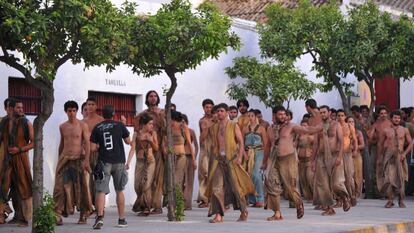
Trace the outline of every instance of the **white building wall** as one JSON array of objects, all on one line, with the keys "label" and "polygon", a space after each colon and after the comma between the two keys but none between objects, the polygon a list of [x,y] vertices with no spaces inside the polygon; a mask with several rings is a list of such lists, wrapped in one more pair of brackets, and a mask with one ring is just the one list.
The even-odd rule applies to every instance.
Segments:
[{"label": "white building wall", "polygon": [[[54,82],[55,94],[54,112],[46,124],[44,130],[44,180],[45,188],[53,193],[54,177],[58,154],[58,146],[60,139],[58,126],[67,119],[66,115],[63,110],[63,104],[68,100],[76,100],[79,105],[86,100],[89,90],[107,92],[124,93],[137,95],[137,111],[142,111],[144,107],[143,95],[149,90],[155,90],[162,96],[163,87],[169,87],[169,81],[165,73],[147,80],[132,73],[128,67],[121,66],[111,73],[106,73],[104,67],[94,67],[84,71],[83,65],[74,65],[67,63],[61,67]],[[258,36],[254,31],[237,27],[232,28],[241,38],[243,45],[239,52],[229,50],[229,54],[222,54],[218,60],[207,60],[195,69],[178,75],[178,87],[172,102],[177,105],[177,110],[183,112],[188,115],[191,127],[199,134],[198,121],[203,115],[201,103],[204,98],[211,98],[216,103],[224,102],[235,105],[235,101],[229,99],[225,93],[228,85],[231,81],[224,73],[224,68],[232,65],[232,59],[237,56],[254,56],[259,57]],[[3,100],[8,97],[8,77],[22,77],[19,73],[0,62],[0,99]],[[337,109],[342,105],[336,90],[330,93],[318,93],[314,96],[319,104],[327,104]],[[316,80],[316,75],[311,70],[312,63],[310,57],[305,57],[296,64],[311,80]],[[294,122],[298,122],[305,112],[304,101],[295,101],[290,104],[290,108],[294,113]],[[125,193],[127,204],[132,204],[136,198],[133,186],[133,168],[129,173],[129,181]],[[271,109],[266,109],[256,97],[248,98],[251,107],[261,109],[266,120],[271,121]],[[106,84],[106,79],[125,81],[126,86],[114,86]],[[107,205],[115,205],[115,198],[112,185],[111,186],[111,193],[108,197]],[[140,1],[140,7],[146,6],[152,11],[157,8],[148,1]],[[198,182],[196,177],[194,195],[198,193]],[[161,97],[161,106],[165,105],[165,97]],[[5,115],[4,109],[0,108],[0,115]],[[164,1],[158,0],[153,4],[158,4]],[[130,147],[125,146],[127,155]],[[134,160],[130,167],[135,167]],[[128,129],[132,132],[132,128]]]},{"label": "white building wall", "polygon": [[414,78],[411,79],[406,81],[400,80],[400,107],[410,107],[414,106]]}]

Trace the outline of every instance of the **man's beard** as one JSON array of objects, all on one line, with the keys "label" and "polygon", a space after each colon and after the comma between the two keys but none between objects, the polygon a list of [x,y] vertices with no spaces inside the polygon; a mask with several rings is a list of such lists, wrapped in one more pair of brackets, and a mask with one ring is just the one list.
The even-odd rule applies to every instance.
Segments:
[{"label": "man's beard", "polygon": [[400,125],[400,121],[399,123],[392,122],[394,126],[399,126]]}]

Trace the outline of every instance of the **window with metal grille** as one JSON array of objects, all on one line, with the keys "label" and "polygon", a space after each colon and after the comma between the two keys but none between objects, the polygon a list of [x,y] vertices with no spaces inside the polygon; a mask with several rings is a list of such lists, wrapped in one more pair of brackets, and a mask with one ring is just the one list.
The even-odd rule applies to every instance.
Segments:
[{"label": "window with metal grille", "polygon": [[9,77],[8,82],[8,89],[10,98],[17,98],[23,102],[24,110],[26,115],[36,115],[40,113],[41,109],[41,91],[37,88],[28,83],[24,78]]},{"label": "window with metal grille", "polygon": [[101,115],[102,113],[103,106],[109,104],[114,106],[115,112],[114,120],[120,121],[122,114],[126,119],[126,126],[134,126],[134,117],[136,113],[136,95],[124,94],[104,92],[90,91],[88,93],[88,97],[95,97],[97,106],[97,113]]}]

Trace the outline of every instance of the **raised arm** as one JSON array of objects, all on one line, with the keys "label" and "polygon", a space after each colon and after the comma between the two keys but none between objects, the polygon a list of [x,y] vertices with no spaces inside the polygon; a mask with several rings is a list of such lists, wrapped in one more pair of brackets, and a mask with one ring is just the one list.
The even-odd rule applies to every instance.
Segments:
[{"label": "raised arm", "polygon": [[304,126],[294,125],[292,129],[292,133],[293,132],[297,134],[314,134],[322,131],[322,129],[323,129],[321,124],[319,124],[315,126]]}]

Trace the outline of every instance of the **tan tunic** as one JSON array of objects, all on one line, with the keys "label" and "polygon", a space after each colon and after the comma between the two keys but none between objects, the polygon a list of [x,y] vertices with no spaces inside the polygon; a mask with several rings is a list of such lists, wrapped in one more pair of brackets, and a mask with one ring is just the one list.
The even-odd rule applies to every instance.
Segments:
[{"label": "tan tunic", "polygon": [[[152,193],[151,186],[153,182],[155,169],[155,160],[152,148],[144,148],[144,158],[137,158],[136,162],[135,171],[134,187],[137,197],[132,209],[134,212],[147,211],[151,210],[152,198]],[[140,149],[139,141],[137,137],[137,150]]]},{"label": "tan tunic", "polygon": [[[165,159],[161,149],[154,154],[155,162],[155,168],[154,177],[152,185],[152,207],[158,209],[162,207],[162,199],[164,188],[164,179],[166,170],[165,169]],[[141,114],[145,113],[149,114],[152,118],[154,123],[154,130],[157,134],[158,144],[159,148],[162,148],[163,139],[165,134],[165,125],[166,127],[165,118],[165,113],[162,109],[159,113],[156,113],[147,109],[138,115],[135,119],[134,130],[139,132],[139,119]]]},{"label": "tan tunic", "polygon": [[234,160],[237,155],[237,144],[235,140],[235,123],[228,121],[225,131],[225,155],[220,155],[218,137],[219,123],[214,124],[211,129],[212,131],[212,138],[213,142],[216,142],[213,151],[214,159],[211,163],[208,179],[208,183],[206,192],[206,196],[210,199],[210,207],[208,217],[217,214],[224,216],[225,206],[232,204],[234,209],[239,209],[242,211],[246,210],[246,201],[245,197],[246,195],[255,193],[255,188],[247,172],[240,166],[234,165]]},{"label": "tan tunic", "polygon": [[82,156],[75,157],[71,157],[61,154],[57,164],[55,182],[53,194],[53,198],[55,202],[55,211],[57,215],[66,217],[74,214],[75,206],[83,213],[87,215],[93,211],[92,202],[88,182],[90,176],[85,176],[88,172],[84,171],[81,166],[82,162]]},{"label": "tan tunic", "polygon": [[[15,186],[16,197],[18,197],[19,201],[15,207],[20,208],[15,211],[17,212],[21,212],[25,221],[31,220],[32,214],[32,178],[30,168],[30,163],[28,153],[27,151],[12,156],[7,165],[2,169],[5,169],[4,176],[3,185],[2,183],[3,192],[6,193],[10,190],[11,186]],[[25,120],[24,116],[17,119],[15,125],[14,123],[13,129],[17,133],[13,134],[14,133],[10,134],[7,126],[3,130],[3,136],[4,154],[8,153],[9,140],[11,141],[15,140],[12,144],[18,147],[23,147],[28,145],[24,135],[24,128],[23,124]]]}]

